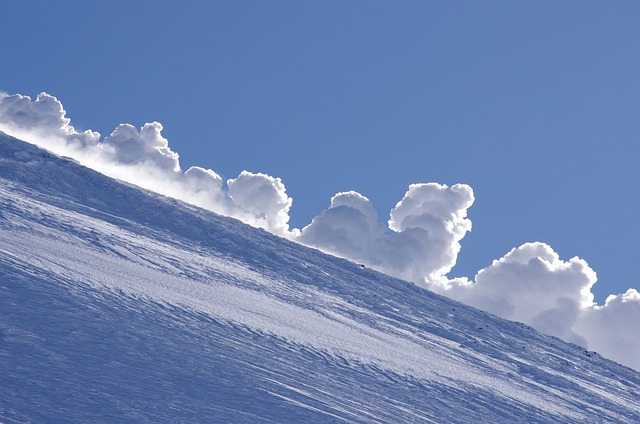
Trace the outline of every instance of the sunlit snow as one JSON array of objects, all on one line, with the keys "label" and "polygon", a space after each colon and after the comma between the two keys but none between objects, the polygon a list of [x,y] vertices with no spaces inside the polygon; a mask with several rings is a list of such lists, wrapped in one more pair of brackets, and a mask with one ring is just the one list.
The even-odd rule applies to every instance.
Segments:
[{"label": "sunlit snow", "polygon": [[506,321],[347,261],[326,255],[224,217],[123,184],[69,161],[5,136],[0,136],[0,422],[565,422],[637,422],[640,418],[640,377],[637,372],[518,323]]}]

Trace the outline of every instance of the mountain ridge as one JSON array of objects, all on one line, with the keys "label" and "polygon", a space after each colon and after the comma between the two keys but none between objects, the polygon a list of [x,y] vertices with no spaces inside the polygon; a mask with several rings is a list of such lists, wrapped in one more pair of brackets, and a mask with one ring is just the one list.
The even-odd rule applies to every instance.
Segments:
[{"label": "mountain ridge", "polygon": [[[640,378],[637,372],[521,324],[506,321],[405,282],[291,242],[233,220],[116,181],[36,147],[0,134],[0,271],[2,276],[0,343],[0,417],[8,422],[110,420],[145,422],[224,420],[238,422],[469,422],[545,422],[558,421],[632,422],[640,420]],[[56,300],[57,310],[45,300]]]}]

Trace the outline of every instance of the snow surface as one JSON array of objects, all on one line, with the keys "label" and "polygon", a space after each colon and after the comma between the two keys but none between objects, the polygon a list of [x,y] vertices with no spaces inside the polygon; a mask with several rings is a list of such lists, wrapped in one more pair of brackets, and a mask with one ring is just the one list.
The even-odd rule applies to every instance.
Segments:
[{"label": "snow surface", "polygon": [[541,334],[522,324],[507,321],[342,259],[329,256],[227,218],[116,181],[72,162],[0,133],[0,422],[8,422],[463,422],[640,422],[640,374],[581,348]]}]

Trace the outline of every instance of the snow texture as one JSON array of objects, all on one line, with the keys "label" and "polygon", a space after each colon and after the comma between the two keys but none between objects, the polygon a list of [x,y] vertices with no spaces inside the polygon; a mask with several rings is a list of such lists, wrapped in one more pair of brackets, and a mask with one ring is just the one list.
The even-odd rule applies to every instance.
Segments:
[{"label": "snow texture", "polygon": [[[0,134],[0,421],[8,423],[45,422],[408,422],[527,422],[604,422],[631,423],[640,421],[640,374],[592,352],[538,332],[527,326],[497,317],[356,264],[302,246],[228,218],[118,182],[73,162]],[[633,302],[637,292],[609,299],[604,309],[610,311]],[[514,251],[503,263],[518,263],[528,252]],[[350,194],[337,202],[362,204],[362,199]],[[564,269],[551,254],[546,260]]]},{"label": "snow texture", "polygon": [[506,318],[521,321],[539,330],[590,349],[597,349],[613,359],[640,370],[640,337],[636,324],[640,317],[640,298],[636,289],[612,297],[603,305],[594,304],[591,288],[596,281],[596,274],[582,258],[562,260],[551,247],[543,243],[524,243],[481,271],[473,278],[448,279],[448,274],[456,263],[462,238],[472,229],[467,213],[474,201],[473,189],[463,184],[448,186],[435,183],[413,184],[391,212],[387,225],[381,223],[369,199],[354,191],[339,193],[332,198],[330,206],[302,230],[289,228],[289,212],[292,202],[281,179],[264,174],[244,171],[236,178],[225,181],[212,170],[194,167],[182,172],[178,154],[169,148],[168,140],[161,135],[162,125],[156,122],[148,123],[138,129],[128,124],[120,125],[102,141],[100,134],[92,131],[79,132],[72,125],[61,104],[55,97],[42,92],[33,102],[28,96],[0,94],[0,129],[59,154],[71,157],[83,164],[107,175],[233,218],[326,252],[349,259],[390,275],[411,281],[421,286]]}]

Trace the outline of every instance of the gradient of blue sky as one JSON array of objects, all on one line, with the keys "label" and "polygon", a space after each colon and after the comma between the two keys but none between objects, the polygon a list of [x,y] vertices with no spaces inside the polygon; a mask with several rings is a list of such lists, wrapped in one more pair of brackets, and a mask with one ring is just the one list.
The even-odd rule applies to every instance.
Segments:
[{"label": "gradient of blue sky", "polygon": [[640,122],[640,2],[503,2],[298,2],[172,2],[112,1],[103,3],[79,1],[50,2],[21,0],[2,3],[0,90],[32,96],[43,90],[60,98],[77,129],[94,129],[106,136],[120,123],[162,122],[172,149],[180,154],[183,168],[193,165],[208,167],[231,179],[244,169],[281,177],[294,201],[291,226],[302,227],[329,205],[329,198],[338,191],[356,190],[370,198],[384,222],[411,182],[467,183],[473,187],[477,200],[468,213],[475,227],[463,240],[458,265],[449,276],[469,276],[524,242],[537,240],[549,243],[564,259],[577,255],[587,260],[600,279],[593,289],[599,303],[608,294],[639,286],[637,277],[638,199],[637,195]]}]

